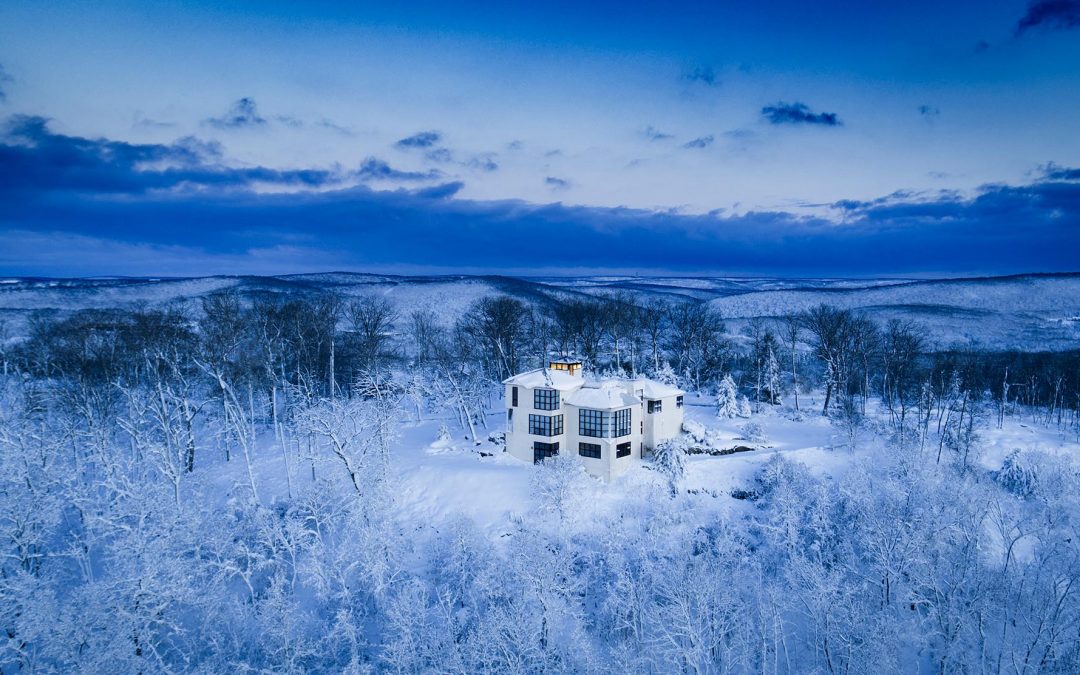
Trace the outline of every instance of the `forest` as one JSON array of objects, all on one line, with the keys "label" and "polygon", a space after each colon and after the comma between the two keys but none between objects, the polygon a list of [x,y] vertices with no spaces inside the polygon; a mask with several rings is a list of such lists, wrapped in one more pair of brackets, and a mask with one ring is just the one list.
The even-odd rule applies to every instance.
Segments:
[{"label": "forest", "polygon": [[[1080,445],[1080,351],[1026,352],[933,347],[925,328],[910,320],[877,322],[856,311],[822,305],[801,313],[755,319],[735,331],[707,303],[649,300],[628,292],[531,304],[510,296],[484,296],[452,324],[375,295],[294,297],[220,292],[175,309],[92,309],[34,314],[25,333],[0,341],[0,672],[478,672],[813,673],[913,672],[1072,673],[1080,666],[1080,472],[1075,454],[1049,451],[1042,438],[1076,450]],[[748,419],[826,420],[839,442],[829,450],[851,467],[834,477],[775,451],[740,490],[711,496],[685,488],[683,479],[695,457],[689,441],[672,442],[642,463],[652,483],[588,489],[632,491],[618,517],[595,518],[584,495],[591,480],[569,454],[530,468],[530,490],[499,538],[459,514],[427,522],[403,516],[399,455],[410,427],[427,422],[467,445],[498,441],[502,426],[502,379],[545,363],[551,355],[575,355],[590,374],[622,378],[642,374],[685,388],[701,419],[716,417],[736,398],[746,403]],[[981,461],[988,438],[1001,429],[1038,430],[995,467]],[[703,503],[735,503],[728,517]]]}]

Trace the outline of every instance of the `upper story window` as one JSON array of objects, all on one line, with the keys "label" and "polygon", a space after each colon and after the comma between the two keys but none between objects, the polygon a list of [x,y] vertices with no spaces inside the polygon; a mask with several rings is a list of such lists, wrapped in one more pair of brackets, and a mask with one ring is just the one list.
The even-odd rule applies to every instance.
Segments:
[{"label": "upper story window", "polygon": [[529,414],[529,433],[533,435],[546,436],[554,436],[564,434],[564,428],[563,415],[558,415],[552,416]]},{"label": "upper story window", "polygon": [[613,412],[588,409],[579,409],[579,435],[589,437],[608,438],[625,436],[631,434],[631,409],[627,408]]},{"label": "upper story window", "polygon": [[559,408],[559,394],[558,390],[552,389],[536,389],[534,392],[534,408],[540,410],[555,410]]},{"label": "upper story window", "polygon": [[512,395],[512,406],[517,408],[518,404],[518,386],[513,386],[511,391]]},{"label": "upper story window", "polygon": [[614,437],[620,437],[630,435],[631,431],[631,408],[614,411]]},{"label": "upper story window", "polygon": [[684,397],[680,395],[681,396],[677,396],[676,401],[676,407],[681,409],[684,405]]},{"label": "upper story window", "polygon": [[649,400],[647,403],[647,412],[650,414],[662,412],[662,400]]}]

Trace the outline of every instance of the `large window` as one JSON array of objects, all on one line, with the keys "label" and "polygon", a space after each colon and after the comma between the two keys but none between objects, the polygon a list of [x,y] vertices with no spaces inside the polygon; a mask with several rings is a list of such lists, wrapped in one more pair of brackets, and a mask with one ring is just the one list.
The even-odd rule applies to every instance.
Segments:
[{"label": "large window", "polygon": [[631,409],[627,408],[613,412],[588,409],[579,409],[579,435],[589,437],[608,438],[625,436],[631,434]]},{"label": "large window", "polygon": [[579,445],[579,455],[585,457],[599,459],[601,458],[601,454],[602,446],[599,444],[581,442]]},{"label": "large window", "polygon": [[628,457],[631,453],[631,442],[625,442],[617,445],[616,448],[616,454],[617,458]]},{"label": "large window", "polygon": [[559,394],[558,390],[550,389],[536,389],[534,392],[534,408],[538,410],[557,410],[559,406]]},{"label": "large window", "polygon": [[564,432],[563,415],[550,416],[529,414],[529,433],[533,435],[548,436],[560,435]]},{"label": "large window", "polygon": [[630,435],[631,431],[631,408],[624,409],[615,411],[614,416],[615,420],[614,427],[614,437],[620,437]]},{"label": "large window", "polygon": [[607,437],[606,429],[604,423],[605,413],[599,410],[585,409],[579,409],[579,435],[589,437]]},{"label": "large window", "polygon": [[650,414],[662,412],[662,400],[649,400],[647,403],[647,412]]},{"label": "large window", "polygon": [[552,443],[538,442],[533,442],[534,456],[534,463],[537,463],[549,457],[557,455],[559,450],[559,443],[557,442]]},{"label": "large window", "polygon": [[512,390],[512,406],[517,408],[518,404],[518,387],[513,385]]}]

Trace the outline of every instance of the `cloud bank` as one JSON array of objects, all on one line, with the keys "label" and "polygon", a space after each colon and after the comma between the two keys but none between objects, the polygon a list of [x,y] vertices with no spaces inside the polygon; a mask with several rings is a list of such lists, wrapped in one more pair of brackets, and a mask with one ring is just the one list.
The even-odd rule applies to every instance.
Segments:
[{"label": "cloud bank", "polygon": [[[720,212],[696,215],[674,211],[462,199],[460,181],[378,191],[360,180],[401,178],[401,185],[437,179],[435,175],[412,176],[371,157],[356,169],[281,169],[227,166],[218,146],[190,139],[154,146],[52,133],[45,119],[22,117],[10,120],[0,140],[0,273],[27,275],[273,273],[318,269],[527,272],[531,270],[776,274],[781,275],[853,275],[1076,270],[1080,239],[1080,169],[1051,165],[1028,185],[986,185],[971,197],[949,193],[897,193],[878,200],[837,202],[833,218],[770,210],[728,216]],[[566,179],[550,176],[545,182],[555,190],[568,186]]]}]

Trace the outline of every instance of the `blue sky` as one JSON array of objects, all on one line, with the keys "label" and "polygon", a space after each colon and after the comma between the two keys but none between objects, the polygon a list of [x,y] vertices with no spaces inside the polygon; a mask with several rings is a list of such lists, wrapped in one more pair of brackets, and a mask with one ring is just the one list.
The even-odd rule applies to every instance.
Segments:
[{"label": "blue sky", "polygon": [[514,7],[484,2],[365,3],[27,2],[8,0],[0,12],[0,275],[275,273],[336,269],[417,272],[581,273],[592,272],[818,275],[922,275],[1076,270],[1080,264],[1080,7],[1080,1],[849,3],[548,3]]}]

